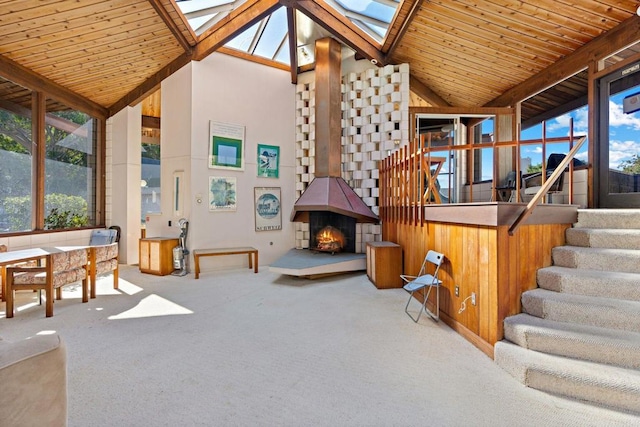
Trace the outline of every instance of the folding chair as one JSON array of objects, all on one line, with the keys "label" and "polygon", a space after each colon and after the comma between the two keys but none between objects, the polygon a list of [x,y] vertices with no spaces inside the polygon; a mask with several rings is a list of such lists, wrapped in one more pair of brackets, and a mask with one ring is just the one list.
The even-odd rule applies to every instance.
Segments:
[{"label": "folding chair", "polygon": [[[401,275],[402,280],[406,282],[403,288],[410,292],[409,299],[405,307],[405,311],[412,320],[417,323],[423,311],[430,315],[435,321],[439,321],[439,289],[442,283],[438,278],[438,274],[444,255],[433,250],[429,250],[422,264],[420,271],[417,276]],[[415,319],[408,310],[409,305],[412,299],[414,293],[421,290],[422,291],[423,301],[418,315]],[[426,306],[432,288],[436,288],[436,313],[431,312]],[[426,271],[430,263],[435,267],[434,273],[430,274]],[[425,294],[426,287],[428,289]]]}]

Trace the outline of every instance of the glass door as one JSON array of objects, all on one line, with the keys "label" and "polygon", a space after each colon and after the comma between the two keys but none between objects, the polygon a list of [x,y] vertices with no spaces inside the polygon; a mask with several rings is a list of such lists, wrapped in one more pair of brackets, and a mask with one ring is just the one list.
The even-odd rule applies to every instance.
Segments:
[{"label": "glass door", "polygon": [[429,157],[430,167],[424,186],[428,190],[426,203],[456,203],[458,199],[459,184],[457,182],[457,172],[458,166],[455,153],[449,147],[459,144],[459,130],[460,122],[459,117],[446,115],[440,116],[425,114],[421,114],[417,116],[416,129],[416,134],[419,139],[421,147],[430,147],[433,151]]},{"label": "glass door", "polygon": [[603,208],[640,208],[640,62],[598,79],[598,139],[594,179],[596,187],[596,206]]}]

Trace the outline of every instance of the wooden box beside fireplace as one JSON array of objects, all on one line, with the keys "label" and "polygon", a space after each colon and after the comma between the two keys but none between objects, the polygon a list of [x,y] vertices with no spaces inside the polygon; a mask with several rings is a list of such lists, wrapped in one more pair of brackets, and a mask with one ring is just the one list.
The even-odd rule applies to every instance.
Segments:
[{"label": "wooden box beside fireplace", "polygon": [[401,278],[403,261],[402,258],[402,249],[400,245],[386,241],[380,242],[368,242],[366,246],[366,255],[367,275],[371,281],[378,289],[395,288],[399,288],[403,286]]}]

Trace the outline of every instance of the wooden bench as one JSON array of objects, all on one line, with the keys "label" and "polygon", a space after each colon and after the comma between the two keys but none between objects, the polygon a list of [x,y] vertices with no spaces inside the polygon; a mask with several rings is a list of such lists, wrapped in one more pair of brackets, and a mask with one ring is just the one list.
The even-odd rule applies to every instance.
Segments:
[{"label": "wooden bench", "polygon": [[254,268],[254,273],[258,273],[258,249],[251,247],[235,247],[233,248],[200,249],[193,250],[192,253],[194,257],[195,269],[195,279],[199,279],[200,269],[200,258],[210,256],[236,255],[237,254],[248,254],[249,269]]}]

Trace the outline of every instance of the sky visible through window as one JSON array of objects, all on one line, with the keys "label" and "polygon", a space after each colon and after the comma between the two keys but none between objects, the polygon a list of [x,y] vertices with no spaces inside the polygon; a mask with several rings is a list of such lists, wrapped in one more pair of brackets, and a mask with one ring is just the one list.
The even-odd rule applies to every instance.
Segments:
[{"label": "sky visible through window", "polygon": [[[285,7],[281,7],[268,17],[247,29],[224,46],[286,64],[290,64],[288,32],[288,26]],[[401,0],[327,0],[332,7],[369,35],[379,43],[383,41],[399,4]],[[199,35],[203,33],[237,6],[243,4],[241,0],[234,1],[226,0],[177,0],[177,5],[187,19],[192,29]]]}]

